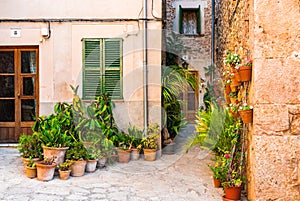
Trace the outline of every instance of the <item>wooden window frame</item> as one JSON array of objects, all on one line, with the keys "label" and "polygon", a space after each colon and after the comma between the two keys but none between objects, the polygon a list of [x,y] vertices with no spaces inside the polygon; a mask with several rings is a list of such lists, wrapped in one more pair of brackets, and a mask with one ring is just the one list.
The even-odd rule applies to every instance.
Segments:
[{"label": "wooden window frame", "polygon": [[[201,8],[199,4],[198,8],[182,8],[181,4],[180,6],[179,4],[179,23],[178,21],[179,27],[179,33],[182,34],[187,35],[185,36],[201,35]],[[191,34],[183,33],[183,11],[197,11],[197,34]]]},{"label": "wooden window frame", "polygon": [[[86,42],[99,42],[99,67],[92,69],[96,71],[99,70],[99,89],[99,94],[106,92],[106,88],[110,85],[107,84],[106,78],[107,79],[106,75],[110,73],[107,72],[119,71],[120,72],[114,75],[119,75],[119,79],[114,78],[116,82],[119,82],[119,91],[117,95],[114,94],[116,93],[110,94],[112,99],[115,100],[122,100],[123,98],[123,39],[121,38],[83,38],[82,40],[83,49],[82,47],[83,53],[82,51],[83,59],[83,74],[82,79],[83,87],[82,94],[83,100],[90,100],[95,99],[96,96],[93,96],[89,95],[85,92],[86,86],[87,81],[85,80],[86,76],[86,72],[88,71],[86,67],[86,50],[85,48]],[[108,59],[110,58],[106,59],[107,54],[106,49],[106,44],[107,44],[114,41],[120,43],[119,49],[116,51],[119,51],[119,65],[118,67],[114,67],[114,61],[109,63]],[[97,88],[98,86],[94,86]]]}]

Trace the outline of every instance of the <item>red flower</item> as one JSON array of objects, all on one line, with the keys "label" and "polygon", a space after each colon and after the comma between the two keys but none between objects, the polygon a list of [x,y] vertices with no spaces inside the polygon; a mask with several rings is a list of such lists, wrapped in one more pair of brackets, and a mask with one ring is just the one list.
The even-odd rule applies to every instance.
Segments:
[{"label": "red flower", "polygon": [[225,158],[227,159],[231,157],[230,156],[229,154],[225,154]]}]

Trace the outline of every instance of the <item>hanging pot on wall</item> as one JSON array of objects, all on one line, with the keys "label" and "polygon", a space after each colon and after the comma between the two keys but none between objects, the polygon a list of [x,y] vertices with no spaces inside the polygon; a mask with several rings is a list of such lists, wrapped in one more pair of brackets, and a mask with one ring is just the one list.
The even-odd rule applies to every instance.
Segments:
[{"label": "hanging pot on wall", "polygon": [[238,71],[238,72],[240,79],[241,82],[246,82],[251,80],[252,70],[252,66],[241,66]]}]

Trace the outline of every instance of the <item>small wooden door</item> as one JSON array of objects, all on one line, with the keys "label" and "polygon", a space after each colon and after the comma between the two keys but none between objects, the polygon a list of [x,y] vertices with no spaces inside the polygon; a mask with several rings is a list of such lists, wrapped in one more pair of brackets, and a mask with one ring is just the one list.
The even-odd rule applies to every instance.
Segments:
[{"label": "small wooden door", "polygon": [[0,143],[9,142],[17,142],[21,133],[25,133],[32,134],[31,127],[34,122],[34,117],[38,115],[39,108],[38,71],[38,47],[28,47],[0,47]]},{"label": "small wooden door", "polygon": [[[198,83],[197,84],[197,88],[194,90],[192,87],[188,86],[186,91],[183,94],[183,112],[185,117],[189,124],[190,123],[195,123],[196,117],[196,113],[198,109],[198,98],[199,96],[198,91],[199,91],[198,87]],[[195,76],[195,77],[197,81],[198,82],[198,71],[192,70],[189,71]]]}]

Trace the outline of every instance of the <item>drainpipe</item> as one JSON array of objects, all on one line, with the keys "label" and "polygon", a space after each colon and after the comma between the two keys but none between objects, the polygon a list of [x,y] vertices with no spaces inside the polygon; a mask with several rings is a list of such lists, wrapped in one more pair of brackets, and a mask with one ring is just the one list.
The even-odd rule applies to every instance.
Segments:
[{"label": "drainpipe", "polygon": [[[212,25],[211,40],[211,66],[213,66],[215,62],[214,63],[215,57],[214,53],[215,45],[215,0],[212,0]],[[213,81],[214,76],[214,72],[213,71],[211,81]]]},{"label": "drainpipe", "polygon": [[147,56],[148,58],[148,54],[147,47],[148,49],[147,38],[148,38],[147,33],[147,0],[144,0],[144,22],[143,26],[144,30],[143,43],[143,74],[144,88],[143,92],[144,104],[144,128],[146,133],[147,133],[148,123],[148,83],[148,61]]}]

